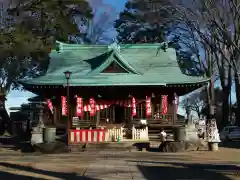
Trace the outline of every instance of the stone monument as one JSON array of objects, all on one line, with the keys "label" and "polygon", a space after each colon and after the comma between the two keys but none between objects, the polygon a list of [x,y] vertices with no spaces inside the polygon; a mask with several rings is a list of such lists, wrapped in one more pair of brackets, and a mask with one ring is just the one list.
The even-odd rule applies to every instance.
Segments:
[{"label": "stone monument", "polygon": [[189,116],[189,120],[188,118],[187,122],[185,126],[186,140],[188,142],[199,142],[198,132],[196,127],[194,123],[193,124],[192,116]]},{"label": "stone monument", "polygon": [[43,106],[39,106],[37,107],[36,107],[38,111],[38,118],[36,119],[32,117],[32,113],[30,113],[30,117],[31,119],[29,120],[35,121],[32,123],[33,125],[31,133],[31,144],[34,144],[43,143],[43,128],[45,127],[43,121]]},{"label": "stone monument", "polygon": [[220,138],[217,126],[216,121],[215,119],[211,119],[207,125],[207,138],[209,149],[209,150],[213,151],[217,151],[218,149],[218,143],[222,142],[220,140]]}]

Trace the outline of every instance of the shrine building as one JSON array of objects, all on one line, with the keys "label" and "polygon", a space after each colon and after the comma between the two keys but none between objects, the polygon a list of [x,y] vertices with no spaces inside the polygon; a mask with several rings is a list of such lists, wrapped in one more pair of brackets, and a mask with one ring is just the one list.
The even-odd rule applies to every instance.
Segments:
[{"label": "shrine building", "polygon": [[[62,126],[66,127],[69,133],[69,142],[73,143],[98,141],[96,142],[109,141],[118,137],[124,138],[141,139],[155,139],[161,128],[172,128],[176,126],[184,124],[184,119],[179,119],[177,113],[178,105],[178,97],[186,94],[208,83],[209,78],[201,76],[190,76],[183,73],[178,63],[175,49],[167,47],[165,43],[161,44],[132,44],[92,45],[68,44],[56,41],[56,49],[51,51],[49,67],[45,75],[33,79],[20,81],[26,90],[33,92],[42,98],[47,102],[49,110],[47,113],[51,114],[51,126]],[[67,81],[64,72],[72,72],[69,81],[69,97],[67,97]],[[130,135],[126,135],[128,131]]]}]

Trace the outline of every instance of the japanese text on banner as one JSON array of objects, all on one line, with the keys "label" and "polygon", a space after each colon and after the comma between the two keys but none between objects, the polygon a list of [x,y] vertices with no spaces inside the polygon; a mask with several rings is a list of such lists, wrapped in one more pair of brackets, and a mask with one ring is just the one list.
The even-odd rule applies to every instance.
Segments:
[{"label": "japanese text on banner", "polygon": [[62,116],[67,116],[67,106],[66,97],[65,96],[61,96],[62,112]]},{"label": "japanese text on banner", "polygon": [[132,116],[136,116],[136,100],[133,96],[132,99]]},{"label": "japanese text on banner", "polygon": [[82,116],[83,114],[83,99],[81,97],[77,97],[76,102],[76,116]]}]

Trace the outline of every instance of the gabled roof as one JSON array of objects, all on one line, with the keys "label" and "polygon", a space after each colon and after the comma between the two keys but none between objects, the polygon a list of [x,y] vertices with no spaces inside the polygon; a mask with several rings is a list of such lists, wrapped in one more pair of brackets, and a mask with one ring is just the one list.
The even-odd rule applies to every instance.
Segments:
[{"label": "gabled roof", "polygon": [[[97,45],[90,45],[68,44],[57,42],[59,51],[53,50],[50,55],[51,58],[47,73],[43,76],[22,82],[23,84],[36,85],[65,85],[66,83],[65,77],[63,72],[67,70],[71,71],[72,75],[70,81],[70,86],[109,86],[132,85],[156,85],[179,84],[191,84],[205,82],[209,80],[204,77],[189,76],[182,73],[180,69],[177,61],[175,49],[171,48],[166,49],[166,51],[160,48],[162,44],[121,44],[117,46]],[[116,62],[120,66],[129,73],[102,73],[104,69],[108,67],[112,62]]]},{"label": "gabled roof", "polygon": [[[129,73],[136,74],[140,74],[140,72],[139,72],[130,65],[125,59],[121,57],[120,53],[113,49],[114,50],[109,50],[111,51],[106,54],[109,54],[104,57],[106,58],[102,57],[102,58],[103,59],[98,61],[102,62],[97,65],[93,66],[93,60],[85,60],[90,64],[92,71],[88,73],[90,74],[88,75],[92,74],[98,74],[102,72],[105,69],[112,63],[115,62],[122,68],[127,72]],[[101,59],[97,57],[96,57],[95,59]],[[96,64],[95,62],[94,64]]]}]

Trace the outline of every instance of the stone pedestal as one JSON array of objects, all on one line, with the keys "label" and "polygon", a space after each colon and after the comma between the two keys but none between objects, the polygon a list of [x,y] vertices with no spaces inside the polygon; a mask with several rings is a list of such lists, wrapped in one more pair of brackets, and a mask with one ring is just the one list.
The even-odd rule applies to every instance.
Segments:
[{"label": "stone pedestal", "polygon": [[161,143],[159,147],[159,150],[162,152],[187,152],[191,151],[204,150],[206,149],[203,145],[199,143],[187,142],[177,142],[171,141],[168,141]]},{"label": "stone pedestal", "polygon": [[46,127],[44,128],[43,129],[43,139],[45,143],[50,143],[55,141],[56,139],[56,128],[49,128],[51,127],[47,128]]},{"label": "stone pedestal", "polygon": [[210,151],[218,151],[218,142],[208,142],[208,147]]},{"label": "stone pedestal", "polygon": [[41,133],[32,133],[31,142],[31,144],[36,144],[43,143],[43,134]]},{"label": "stone pedestal", "polygon": [[42,128],[38,127],[34,127],[32,128],[31,137],[31,144],[34,144],[43,143],[43,133]]},{"label": "stone pedestal", "polygon": [[194,124],[189,124],[185,127],[186,135],[186,141],[191,142],[198,142],[199,140],[199,139],[198,135],[197,130]]},{"label": "stone pedestal", "polygon": [[190,142],[197,142],[195,143],[199,142],[199,138],[197,133],[197,129],[196,129],[194,124],[188,124],[182,127],[176,127],[174,131],[174,139],[175,141]]}]

